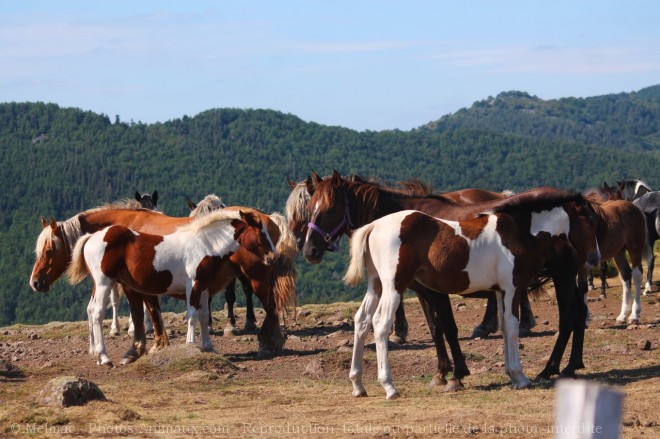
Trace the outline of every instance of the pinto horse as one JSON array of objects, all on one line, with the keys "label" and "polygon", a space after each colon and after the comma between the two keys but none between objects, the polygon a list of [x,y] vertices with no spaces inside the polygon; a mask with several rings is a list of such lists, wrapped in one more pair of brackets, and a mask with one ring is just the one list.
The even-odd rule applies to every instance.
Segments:
[{"label": "pinto horse", "polygon": [[440,294],[465,294],[489,289],[497,293],[498,313],[503,334],[505,370],[515,388],[527,387],[530,383],[521,368],[518,343],[518,320],[513,311],[519,298],[553,255],[557,244],[562,245],[567,241],[574,250],[574,258],[596,264],[600,258],[594,227],[595,213],[581,195],[567,192],[549,195],[534,191],[493,203],[487,211],[469,220],[455,221],[439,219],[418,211],[407,210],[385,216],[355,231],[351,241],[351,260],[345,278],[347,284],[356,286],[363,278],[363,266],[367,267],[368,286],[365,297],[355,316],[355,339],[350,377],[354,396],[367,396],[362,380],[362,363],[365,340],[373,324],[377,352],[378,380],[385,390],[387,399],[397,398],[399,394],[393,384],[389,364],[387,339],[396,309],[406,288],[417,282]]},{"label": "pinto horse", "polygon": [[[286,211],[289,227],[297,238],[299,249],[304,243],[311,215],[308,204],[311,197],[309,188],[314,188],[318,177],[313,173],[308,179],[300,182],[289,181],[291,192],[286,203]],[[452,192],[444,192],[442,196],[459,203],[466,204],[504,198],[513,194],[507,191],[500,193],[471,188]],[[497,330],[497,312],[495,296],[491,294],[488,298],[488,304],[482,323],[474,329],[472,337],[484,337]],[[398,344],[405,343],[408,332],[408,326],[402,301],[397,310],[393,334],[389,337],[391,341]],[[524,295],[521,299],[521,333],[529,334],[535,323],[528,296]],[[418,179],[401,183],[405,187],[404,192],[413,197],[426,198],[433,196],[430,188]],[[348,181],[378,184],[374,181],[355,175],[350,175],[344,178]],[[339,234],[327,250],[334,251],[337,247],[337,242],[342,235]],[[344,232],[350,235],[352,227],[348,227]],[[352,225],[358,227],[364,224]]]},{"label": "pinto horse", "polygon": [[[214,194],[209,194],[198,203],[194,203],[190,198],[185,201],[190,211],[189,217],[196,217],[208,214],[227,207],[222,201],[220,197]],[[224,335],[238,335],[241,331],[238,329],[234,310],[236,299],[236,280],[232,280],[225,290],[225,298],[227,306],[227,322],[223,332]],[[236,277],[240,281],[246,300],[246,320],[244,325],[243,332],[251,332],[257,329],[256,318],[254,311],[253,294],[250,283],[246,277],[240,274]],[[212,296],[209,296],[209,327],[212,328],[211,308]]]},{"label": "pinto horse", "polygon": [[644,214],[646,221],[647,237],[650,250],[647,259],[647,274],[645,287],[643,295],[647,295],[653,291],[653,285],[652,278],[655,259],[654,246],[656,241],[660,239],[660,192],[652,190],[647,184],[640,180],[634,179],[625,179],[617,184],[617,193],[623,199],[633,202]]},{"label": "pinto horse", "polygon": [[[47,292],[50,284],[58,279],[71,261],[71,254],[77,241],[82,235],[99,231],[110,225],[122,225],[138,232],[165,235],[175,232],[178,227],[188,225],[194,219],[189,217],[176,218],[143,209],[126,209],[123,204],[114,204],[91,209],[80,213],[64,221],[58,222],[53,221],[43,229],[37,240],[35,251],[35,262],[29,283],[38,291]],[[273,302],[268,291],[260,292],[268,324],[263,324],[258,336],[260,352],[264,354],[280,352],[283,341],[280,330],[270,333],[273,320],[277,320],[277,311],[292,301],[295,294],[295,239],[279,214],[268,215],[260,213],[263,217],[262,223],[275,223],[278,230],[273,230],[273,241],[277,243],[277,257],[275,265],[272,269],[275,310],[272,306]],[[135,328],[131,347],[124,355],[123,363],[130,363],[146,353],[146,335],[144,329],[143,303],[145,304],[154,324],[154,344],[151,350],[158,350],[168,345],[169,340],[163,326],[157,295],[143,295],[125,287],[125,294],[128,299]],[[237,207],[229,207],[230,210],[241,209]]]},{"label": "pinto horse", "polygon": [[[92,234],[81,237],[74,248],[71,263],[67,273],[72,284],[80,283],[89,273],[93,281],[94,287],[92,295],[94,302],[92,317],[91,346],[99,365],[113,365],[105,349],[102,328],[103,311],[107,304],[111,288],[118,283],[130,286],[134,290],[148,295],[177,294],[183,289],[186,295],[189,317],[193,330],[188,332],[187,343],[194,343],[195,336],[194,327],[200,320],[206,323],[208,316],[208,296],[226,286],[239,271],[252,273],[252,281],[266,290],[270,290],[270,266],[276,258],[276,248],[271,238],[268,224],[262,224],[260,215],[253,211],[234,211],[224,210],[200,218],[170,234],[163,236],[137,232],[124,226],[114,225]],[[201,351],[212,351],[213,347],[209,334],[208,325],[201,324]],[[279,330],[279,325],[276,321],[273,330]]]},{"label": "pinto horse", "polygon": [[[437,214],[457,206],[505,198],[511,193],[499,193],[477,189],[466,189],[454,192],[448,192],[441,195],[432,194],[431,189],[417,180],[404,183],[405,189],[401,190],[390,188],[358,176],[342,178],[336,173],[323,181],[334,181],[331,187],[325,182],[320,192],[329,191],[326,196],[331,200],[328,205],[340,212],[344,202],[352,203],[344,208],[350,212],[351,225],[340,214],[335,216],[336,222],[331,219],[330,225],[324,230],[335,230],[335,241],[339,239],[342,233],[351,234],[352,230],[386,214],[407,209],[418,209],[433,214]],[[417,285],[414,289],[419,299],[436,346],[439,364],[438,373],[431,382],[431,386],[446,383],[445,375],[451,370],[451,363],[444,347],[443,334],[449,344],[454,358],[454,379],[447,385],[446,390],[453,390],[462,386],[460,379],[469,373],[458,344],[458,332],[449,302],[449,298],[445,295],[426,294],[423,285]],[[309,206],[311,197],[309,193],[314,193],[321,179],[313,172],[303,185],[290,183],[293,190],[287,202],[286,212],[289,219],[289,226],[297,236],[300,242],[305,240],[306,236],[300,236],[303,232],[306,234],[311,215]],[[407,325],[402,301],[397,309],[393,340],[400,341],[407,333]],[[488,294],[488,305],[482,326],[486,325],[493,326],[492,331],[496,330],[497,308],[494,295]],[[522,321],[527,323],[530,328],[533,324],[533,316],[527,295],[521,297],[521,309]],[[436,310],[440,310],[442,315],[438,314]],[[494,325],[487,323],[494,321]],[[317,239],[320,235],[314,234]]]},{"label": "pinto horse", "polygon": [[[338,234],[349,230],[347,217],[356,226],[361,226],[390,213],[410,209],[419,210],[431,215],[451,220],[465,220],[486,209],[484,203],[460,204],[442,195],[429,195],[425,197],[383,187],[379,185],[362,181],[349,181],[343,178],[335,171],[331,178],[322,180],[313,174],[311,179],[314,184],[309,189],[313,194],[309,202],[312,212],[310,221],[323,230],[337,230]],[[436,294],[423,285],[415,282],[410,289],[416,292],[426,316],[436,349],[438,360],[438,372],[430,384],[435,385],[446,382],[445,377],[452,369],[442,336],[446,338],[453,356],[453,378],[446,389],[451,390],[462,387],[461,379],[470,373],[458,342],[458,332],[447,296]],[[546,366],[539,376],[546,378],[559,373],[559,365],[571,334],[575,331],[568,365],[561,371],[561,376],[573,376],[576,370],[584,367],[582,359],[582,341],[587,310],[581,296],[575,310],[568,311],[567,307],[561,305],[559,336]],[[556,289],[572,302],[576,291],[576,275],[580,267],[566,264],[562,258],[569,250],[557,248],[557,257],[548,263],[546,268],[551,276]],[[305,257],[312,262],[320,262],[326,247],[327,237],[308,229],[303,250]],[[536,191],[548,193],[556,192],[558,189],[544,188]],[[484,292],[485,297],[492,296],[492,292]]]}]

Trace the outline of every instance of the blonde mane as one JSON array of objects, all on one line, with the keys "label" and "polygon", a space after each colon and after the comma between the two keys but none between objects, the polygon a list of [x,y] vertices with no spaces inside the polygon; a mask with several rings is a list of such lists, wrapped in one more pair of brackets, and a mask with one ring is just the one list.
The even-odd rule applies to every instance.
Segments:
[{"label": "blonde mane", "polygon": [[190,212],[189,217],[196,217],[206,215],[210,213],[226,207],[226,206],[222,201],[220,197],[214,194],[209,194],[197,204],[197,207]]},{"label": "blonde mane", "polygon": [[52,228],[49,226],[43,228],[37,239],[34,252],[37,260],[42,258],[44,246],[48,245],[58,250],[65,244],[69,250],[73,249],[76,243],[82,234],[82,232],[78,214],[64,221],[57,222],[57,225],[61,230],[64,241],[52,232]]},{"label": "blonde mane", "polygon": [[239,211],[222,210],[218,210],[205,215],[195,217],[190,223],[179,227],[176,231],[183,231],[198,232],[218,222],[223,221],[242,220]]},{"label": "blonde mane", "polygon": [[297,184],[295,188],[291,192],[287,199],[285,207],[286,217],[289,221],[293,221],[297,223],[303,221],[308,222],[310,218],[310,213],[307,207],[308,203],[311,198],[304,181]]}]

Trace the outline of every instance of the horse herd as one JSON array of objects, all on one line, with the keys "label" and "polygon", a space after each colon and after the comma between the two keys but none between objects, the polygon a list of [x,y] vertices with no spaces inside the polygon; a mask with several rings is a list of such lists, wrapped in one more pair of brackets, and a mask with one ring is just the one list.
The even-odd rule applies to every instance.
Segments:
[{"label": "horse herd", "polygon": [[[33,291],[45,292],[65,271],[72,284],[90,276],[94,285],[88,308],[90,352],[99,365],[113,365],[106,350],[101,323],[109,302],[115,303],[119,286],[129,302],[134,331],[132,344],[121,363],[130,363],[146,353],[145,309],[154,325],[153,352],[169,344],[160,311],[159,295],[166,294],[186,300],[188,311],[188,343],[194,343],[196,326],[200,322],[201,350],[213,350],[209,334],[211,296],[225,289],[229,317],[225,332],[238,333],[233,310],[236,280],[241,281],[248,300],[246,330],[257,328],[251,298],[256,293],[266,314],[258,333],[259,356],[281,353],[285,340],[279,319],[295,301],[295,258],[300,251],[309,263],[320,263],[326,251],[335,251],[343,234],[351,237],[349,266],[344,281],[355,286],[364,278],[366,266],[367,292],[355,316],[355,337],[350,375],[354,397],[367,395],[361,378],[365,339],[373,328],[377,354],[378,378],[389,400],[400,395],[393,383],[388,360],[388,338],[404,343],[408,329],[401,295],[409,288],[417,294],[435,344],[439,368],[431,383],[452,390],[463,388],[462,379],[470,373],[458,341],[458,333],[448,294],[488,298],[487,314],[472,336],[481,336],[502,328],[505,371],[516,389],[531,384],[522,369],[518,349],[519,331],[534,326],[528,294],[550,279],[554,284],[559,312],[559,331],[552,353],[539,377],[570,376],[583,367],[582,351],[588,312],[585,299],[588,270],[602,260],[613,259],[623,284],[623,301],[617,322],[639,322],[643,258],[648,266],[645,294],[652,290],[653,244],[660,234],[660,195],[641,181],[629,179],[580,193],[542,186],[517,194],[472,189],[436,194],[416,179],[395,188],[356,175],[342,176],[336,171],[323,179],[313,172],[304,182],[289,182],[292,190],[286,204],[286,217],[243,206],[225,206],[217,196],[209,196],[198,204],[188,201],[192,216],[177,219],[158,212],[158,194],[135,194],[136,199],[83,211],[65,221],[45,220],[35,247],[35,263],[29,280]],[[560,373],[559,365],[572,333],[569,362]],[[454,363],[449,358],[445,343],[449,345]],[[111,332],[117,330],[115,313]]]}]

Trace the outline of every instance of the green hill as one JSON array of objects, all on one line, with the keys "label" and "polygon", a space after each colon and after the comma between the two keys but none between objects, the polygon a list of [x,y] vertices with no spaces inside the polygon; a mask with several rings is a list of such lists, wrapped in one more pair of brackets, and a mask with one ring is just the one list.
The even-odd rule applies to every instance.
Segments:
[{"label": "green hill", "polygon": [[[184,198],[200,199],[208,193],[218,193],[226,203],[254,206],[267,211],[282,211],[289,192],[287,178],[301,180],[313,169],[323,176],[335,169],[395,182],[415,178],[430,182],[437,191],[473,187],[520,190],[541,185],[581,189],[626,177],[639,177],[655,188],[660,187],[657,169],[660,162],[660,85],[631,93],[580,99],[572,98],[544,101],[522,92],[506,92],[411,131],[358,132],[348,129],[305,122],[294,116],[268,110],[213,109],[196,115],[156,124],[128,123],[84,110],[42,103],[0,103],[0,238],[0,326],[16,322],[39,323],[51,320],[84,319],[90,284],[72,288],[61,279],[46,296],[32,292],[27,283],[33,261],[34,242],[41,229],[39,215],[63,220],[85,209],[130,196],[136,191],[159,191],[161,210],[173,216],[187,215]],[[311,266],[300,260],[299,300],[305,303],[352,299],[364,293],[341,283],[346,264],[346,244],[342,252],[331,256],[319,266]],[[183,303],[166,300],[165,309],[183,311]]]}]

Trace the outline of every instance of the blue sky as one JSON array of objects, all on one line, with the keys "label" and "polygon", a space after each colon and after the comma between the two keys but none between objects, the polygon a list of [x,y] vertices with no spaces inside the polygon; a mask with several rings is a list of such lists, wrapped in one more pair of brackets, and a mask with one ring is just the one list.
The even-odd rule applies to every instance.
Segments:
[{"label": "blue sky", "polygon": [[119,117],[124,121],[161,122],[215,108],[266,108],[293,114],[304,120],[361,130],[412,129],[503,91],[520,90],[545,99],[573,96],[582,97],[633,91],[660,83],[660,2],[653,0],[632,1],[586,0],[398,1],[228,1],[45,1],[4,1],[0,18],[0,102],[44,101]]}]

